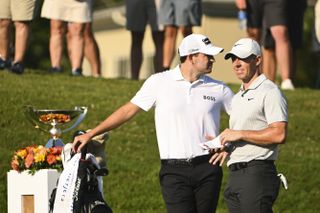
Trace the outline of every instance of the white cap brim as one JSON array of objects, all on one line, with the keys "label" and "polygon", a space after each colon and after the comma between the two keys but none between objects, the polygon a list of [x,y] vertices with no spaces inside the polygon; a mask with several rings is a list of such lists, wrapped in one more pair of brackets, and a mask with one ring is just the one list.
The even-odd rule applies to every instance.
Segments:
[{"label": "white cap brim", "polygon": [[237,51],[232,51],[232,50],[226,54],[224,58],[227,60],[228,59],[233,56],[235,56],[241,59],[243,59],[247,58],[252,55],[252,53]]},{"label": "white cap brim", "polygon": [[228,59],[233,56],[236,56],[237,58],[244,59],[250,57],[251,55],[260,56],[261,54],[261,50],[259,44],[254,40],[250,38],[245,38],[241,39],[234,44],[230,52],[227,53],[224,58],[227,59]]},{"label": "white cap brim", "polygon": [[200,50],[199,52],[204,54],[214,56],[224,51],[224,49],[220,47],[212,46],[209,48],[207,48],[203,50]]}]

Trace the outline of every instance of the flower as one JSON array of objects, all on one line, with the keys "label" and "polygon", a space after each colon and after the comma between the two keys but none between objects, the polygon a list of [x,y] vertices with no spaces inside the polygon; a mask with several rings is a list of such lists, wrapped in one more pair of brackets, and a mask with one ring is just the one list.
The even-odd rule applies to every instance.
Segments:
[{"label": "flower", "polygon": [[17,157],[18,156],[22,158],[26,157],[27,155],[27,150],[25,149],[21,149],[23,150],[19,150],[17,153]]},{"label": "flower", "polygon": [[28,170],[30,174],[34,174],[37,171],[41,169],[56,169],[61,172],[62,168],[62,160],[61,156],[62,148],[64,147],[58,147],[46,148],[41,145],[38,146],[34,145],[32,146],[28,146],[28,147],[17,150],[14,154],[11,161],[11,168],[16,171],[21,172],[25,170]]},{"label": "flower", "polygon": [[19,168],[19,164],[18,159],[13,159],[11,162],[11,166],[14,170],[18,170]]},{"label": "flower", "polygon": [[50,166],[51,165],[57,162],[55,155],[51,154],[50,153],[47,157],[47,162]]},{"label": "flower", "polygon": [[40,162],[44,162],[45,160],[45,153],[37,153],[36,155],[35,153],[34,160],[36,163]]},{"label": "flower", "polygon": [[25,163],[24,163],[26,168],[30,168],[34,161],[34,158],[33,153],[29,153],[25,159]]}]

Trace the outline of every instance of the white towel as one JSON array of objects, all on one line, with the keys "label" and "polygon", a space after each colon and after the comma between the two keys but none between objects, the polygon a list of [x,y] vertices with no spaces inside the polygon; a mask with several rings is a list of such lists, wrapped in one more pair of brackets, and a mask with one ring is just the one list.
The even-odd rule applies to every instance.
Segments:
[{"label": "white towel", "polygon": [[79,161],[81,157],[81,153],[78,153],[72,157],[71,160],[66,163],[64,169],[59,178],[59,180],[54,204],[54,208],[53,213],[62,213],[60,212],[69,213],[73,213],[73,194],[77,177],[79,162]]},{"label": "white towel", "polygon": [[[77,153],[68,161],[64,163],[64,169],[59,178],[54,205],[54,208],[53,213],[73,213],[73,197],[78,170],[80,158],[81,158],[81,153]],[[89,160],[99,168],[100,168],[95,158],[92,154],[86,154],[86,160]],[[101,193],[103,193],[102,186],[103,182],[102,177],[97,177],[98,183],[98,187]]]}]

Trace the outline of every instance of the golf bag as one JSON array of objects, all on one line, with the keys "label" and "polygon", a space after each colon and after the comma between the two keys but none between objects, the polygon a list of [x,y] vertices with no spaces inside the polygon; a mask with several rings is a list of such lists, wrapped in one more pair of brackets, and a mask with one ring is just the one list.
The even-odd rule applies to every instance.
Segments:
[{"label": "golf bag", "polygon": [[[76,161],[74,161],[78,163],[77,174],[74,181],[74,189],[72,193],[71,203],[65,212],[80,213],[112,213],[111,209],[105,201],[102,194],[102,181],[101,176],[105,176],[108,174],[108,170],[105,168],[100,168],[98,164],[94,161],[91,154],[87,154],[87,145],[81,151],[81,157],[77,153],[77,157],[75,153],[71,154],[72,158],[81,158]],[[55,188],[52,193],[49,202],[49,213],[55,213],[56,198],[59,189]],[[86,133],[82,131],[77,131],[74,135],[74,137],[80,134]],[[58,184],[58,186],[63,187],[67,184]],[[60,192],[59,199],[64,198]],[[61,210],[61,206],[59,206],[60,212]],[[98,182],[100,177],[100,183]],[[73,160],[71,158],[70,162]]]}]

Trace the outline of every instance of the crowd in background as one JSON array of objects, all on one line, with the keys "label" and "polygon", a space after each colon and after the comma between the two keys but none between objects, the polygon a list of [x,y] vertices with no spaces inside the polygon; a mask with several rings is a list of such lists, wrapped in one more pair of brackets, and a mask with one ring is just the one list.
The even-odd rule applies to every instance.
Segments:
[{"label": "crowd in background", "polygon": [[[62,62],[64,40],[67,40],[67,50],[71,65],[71,74],[75,76],[82,76],[82,66],[83,58],[86,57],[91,65],[92,76],[99,77],[101,73],[101,64],[98,46],[92,31],[93,0],[78,1],[74,0],[61,1],[49,0],[45,0],[42,5],[42,8],[38,8],[41,2],[37,0],[23,0],[19,1],[11,0],[5,0],[0,4],[3,4],[0,10],[0,69],[7,68],[16,74],[24,74],[24,57],[28,43],[31,29],[30,25],[32,20],[36,17],[37,11],[41,9],[41,17],[50,20],[50,30],[49,47],[51,66],[47,71],[51,73],[57,73],[62,72],[61,60]],[[15,39],[14,50],[14,56],[12,60],[9,54],[10,50],[10,39]],[[12,21],[15,26],[15,37],[10,34]]]},{"label": "crowd in background", "polygon": [[[44,0],[41,9],[39,0],[23,0],[16,4],[14,0],[3,0],[0,12],[0,69],[8,69],[17,74],[22,74],[24,70],[24,58],[28,45],[31,29],[30,23],[36,18],[37,11],[41,11],[41,17],[50,20],[50,28],[49,47],[51,66],[47,70],[52,73],[59,73],[63,71],[62,62],[65,39],[67,43],[67,50],[71,67],[70,73],[75,76],[83,76],[82,69],[83,57],[87,58],[91,68],[92,76],[97,77],[101,76],[101,62],[98,45],[95,39],[92,28],[93,4],[94,0],[79,1],[75,0],[62,1]],[[263,66],[267,77],[273,81],[276,81],[276,72],[279,67],[281,81],[280,88],[293,91],[296,77],[298,59],[296,51],[303,47],[303,31],[304,15],[307,5],[307,0],[278,0],[278,7],[270,9],[264,0],[234,0],[238,10],[245,11],[247,16],[247,31],[248,37],[255,39],[263,46],[264,62]],[[126,0],[126,27],[131,34],[130,67],[131,78],[135,80],[139,79],[140,70],[143,62],[142,46],[146,27],[149,23],[152,31],[152,38],[155,46],[154,71],[159,72],[170,69],[176,53],[175,47],[178,33],[181,32],[183,38],[191,34],[193,26],[201,26],[202,12],[202,0],[190,0],[186,1],[174,0]],[[15,28],[14,32],[10,29],[12,22]],[[316,9],[314,17],[318,17]],[[14,40],[12,47],[10,40]],[[11,32],[16,33],[10,36]]]}]

